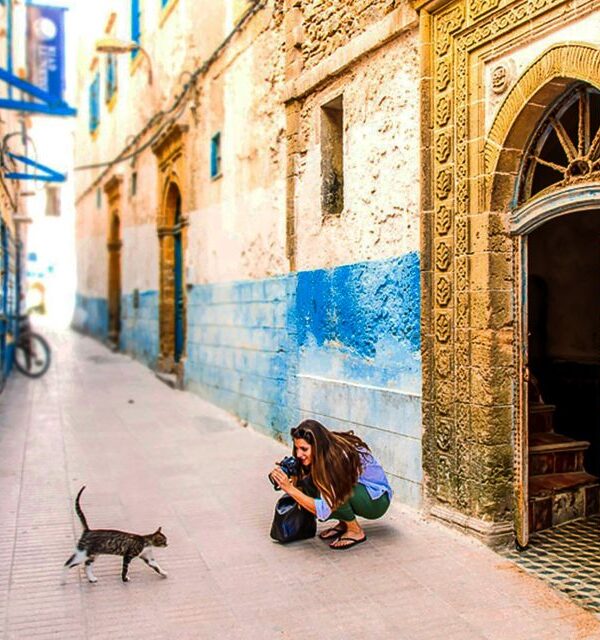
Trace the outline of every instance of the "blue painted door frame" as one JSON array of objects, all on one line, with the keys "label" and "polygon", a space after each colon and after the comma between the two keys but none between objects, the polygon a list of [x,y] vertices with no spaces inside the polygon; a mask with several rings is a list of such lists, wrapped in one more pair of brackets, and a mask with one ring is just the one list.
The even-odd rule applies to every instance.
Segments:
[{"label": "blue painted door frame", "polygon": [[7,361],[7,356],[6,335],[8,327],[8,310],[7,299],[8,277],[8,267],[7,234],[5,224],[0,220],[0,262],[2,270],[2,278],[0,282],[0,377],[3,381],[8,372]]},{"label": "blue painted door frame", "polygon": [[[21,255],[20,247],[16,239],[10,233],[4,222],[0,221],[0,265],[1,269],[0,290],[0,389],[5,378],[10,372],[12,365],[12,357],[18,322],[17,315],[20,309]],[[13,340],[8,339],[9,334],[13,336]]]},{"label": "blue painted door frame", "polygon": [[174,251],[174,292],[175,334],[174,357],[175,362],[179,362],[184,351],[184,307],[183,262],[182,230],[181,225],[181,198],[179,194],[177,200],[175,216]]}]

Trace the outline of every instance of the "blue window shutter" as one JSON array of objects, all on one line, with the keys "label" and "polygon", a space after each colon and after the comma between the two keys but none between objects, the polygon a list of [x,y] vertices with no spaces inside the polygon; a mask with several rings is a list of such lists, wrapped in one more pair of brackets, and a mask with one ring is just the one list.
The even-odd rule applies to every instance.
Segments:
[{"label": "blue window shutter", "polygon": [[221,162],[220,137],[220,133],[216,133],[211,139],[210,162],[210,174],[211,178],[215,178],[220,174],[221,170]]},{"label": "blue window shutter", "polygon": [[108,103],[117,90],[117,71],[116,67],[117,63],[117,57],[113,54],[108,54],[106,60],[106,92],[105,101]]},{"label": "blue window shutter", "polygon": [[100,74],[96,73],[94,79],[90,85],[89,92],[89,110],[90,114],[89,127],[90,133],[94,133],[97,129],[99,124],[100,116]]},{"label": "blue window shutter", "polygon": [[[141,9],[140,4],[141,0],[131,0],[131,40],[138,43],[140,42],[141,34]],[[135,50],[131,52],[132,59],[136,57],[139,51]]]}]

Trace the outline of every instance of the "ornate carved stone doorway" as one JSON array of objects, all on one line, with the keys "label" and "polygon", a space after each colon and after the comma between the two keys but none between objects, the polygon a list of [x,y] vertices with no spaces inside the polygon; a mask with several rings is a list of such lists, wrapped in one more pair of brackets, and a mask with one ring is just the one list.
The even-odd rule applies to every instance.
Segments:
[{"label": "ornate carved stone doorway", "polygon": [[519,45],[533,32],[544,33],[593,9],[593,2],[584,2],[576,8],[560,0],[498,2],[473,0],[449,2],[416,2],[421,18],[423,58],[422,309],[423,393],[423,456],[426,502],[432,514],[476,534],[490,544],[503,543],[514,537],[522,544],[527,542],[527,403],[526,302],[526,236],[512,226],[511,213],[519,203],[516,191],[527,143],[549,107],[579,80],[597,87],[600,51],[592,45],[554,45],[531,64],[507,93],[489,128],[486,122],[486,65]]}]

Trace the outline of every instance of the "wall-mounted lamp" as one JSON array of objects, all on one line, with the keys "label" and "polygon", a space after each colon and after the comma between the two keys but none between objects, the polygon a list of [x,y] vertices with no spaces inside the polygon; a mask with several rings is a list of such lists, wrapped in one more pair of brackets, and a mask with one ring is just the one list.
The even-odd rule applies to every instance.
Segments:
[{"label": "wall-mounted lamp", "polygon": [[96,51],[102,53],[118,54],[129,53],[134,51],[138,51],[146,57],[148,64],[148,82],[151,86],[153,82],[151,59],[147,51],[136,42],[132,41],[126,41],[115,38],[105,38],[97,41],[95,45]]}]

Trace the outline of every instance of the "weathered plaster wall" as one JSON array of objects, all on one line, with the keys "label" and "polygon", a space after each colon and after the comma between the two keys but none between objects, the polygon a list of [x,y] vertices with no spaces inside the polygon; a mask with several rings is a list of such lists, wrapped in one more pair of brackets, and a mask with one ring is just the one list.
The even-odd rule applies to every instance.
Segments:
[{"label": "weathered plaster wall", "polygon": [[[198,207],[190,216],[195,222],[190,228],[190,246],[197,247],[192,258],[191,276],[195,282],[221,282],[239,279],[257,279],[284,273],[288,269],[285,254],[285,173],[285,111],[282,103],[284,56],[281,15],[265,11],[240,35],[231,51],[216,63],[204,83],[206,98],[202,106],[204,114],[195,133],[199,152],[191,161]],[[211,137],[217,132],[221,133],[222,155],[222,175],[216,179],[210,180],[208,163]]]},{"label": "weathered plaster wall", "polygon": [[[80,19],[80,42],[78,60],[78,85],[80,118],[78,118],[76,164],[89,164],[110,160],[145,126],[149,119],[179,92],[193,70],[209,56],[225,36],[225,10],[223,2],[198,3],[191,0],[176,0],[168,12],[163,13],[159,2],[141,2],[141,44],[147,51],[152,64],[153,83],[149,84],[147,59],[139,54],[133,64],[129,54],[117,55],[118,90],[113,106],[110,110],[105,101],[105,88],[104,84],[106,55],[94,51],[96,39],[111,36],[127,41],[131,41],[130,0],[108,0],[96,6],[75,6],[76,11],[85,13],[85,19]],[[102,76],[100,122],[97,134],[91,137],[88,130],[89,111],[88,88],[96,69],[100,69]],[[77,192],[79,196],[104,169],[100,168],[78,173]],[[117,15],[111,27],[106,33],[112,11]]]},{"label": "weathered plaster wall", "polygon": [[369,26],[384,17],[401,4],[406,4],[401,0],[308,0],[300,3],[304,27],[303,34],[302,51],[305,67],[311,67],[315,65],[357,36],[364,32]]},{"label": "weathered plaster wall", "polygon": [[[295,187],[296,201],[297,264],[299,269],[325,268],[336,264],[380,259],[419,250],[419,69],[417,32],[412,30],[380,50],[358,61],[350,71],[306,99],[300,113],[300,155]],[[320,127],[321,105],[343,93],[344,118],[344,211],[338,216],[324,217],[321,211],[321,164]]]}]

